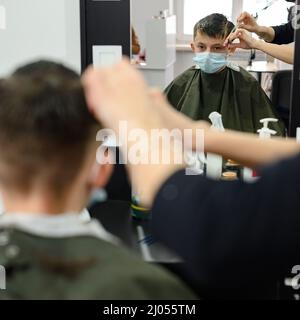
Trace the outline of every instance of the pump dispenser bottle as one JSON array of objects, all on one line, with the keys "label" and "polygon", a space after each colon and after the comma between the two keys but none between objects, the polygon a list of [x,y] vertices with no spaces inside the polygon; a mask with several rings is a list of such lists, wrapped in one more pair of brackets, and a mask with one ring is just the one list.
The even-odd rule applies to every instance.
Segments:
[{"label": "pump dispenser bottle", "polygon": [[270,118],[266,118],[261,120],[260,121],[261,124],[262,122],[263,126],[259,131],[258,129],[259,137],[262,139],[270,139],[272,135],[276,135],[277,132],[273,130],[271,130],[268,126],[270,122],[276,123],[277,121],[278,123],[278,119]]},{"label": "pump dispenser bottle", "polygon": [[[267,118],[260,120],[260,123],[264,124],[262,125],[264,126],[260,129],[258,131],[260,139],[271,139],[272,135],[276,135],[277,132],[273,130],[268,127],[269,123],[274,123],[278,122],[278,119],[272,118]],[[244,168],[243,173],[243,180],[247,182],[252,182],[256,180],[257,178],[256,174],[254,173],[252,169],[248,168]]]}]

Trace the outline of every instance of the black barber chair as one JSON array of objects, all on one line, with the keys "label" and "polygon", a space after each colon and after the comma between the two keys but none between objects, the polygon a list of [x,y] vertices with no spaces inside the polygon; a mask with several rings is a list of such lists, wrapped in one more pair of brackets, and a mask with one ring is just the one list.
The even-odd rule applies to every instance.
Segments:
[{"label": "black barber chair", "polygon": [[283,70],[275,73],[273,80],[272,87],[271,100],[277,112],[280,117],[284,122],[286,128],[289,128],[290,109],[291,97],[291,92],[292,76],[293,70]]}]

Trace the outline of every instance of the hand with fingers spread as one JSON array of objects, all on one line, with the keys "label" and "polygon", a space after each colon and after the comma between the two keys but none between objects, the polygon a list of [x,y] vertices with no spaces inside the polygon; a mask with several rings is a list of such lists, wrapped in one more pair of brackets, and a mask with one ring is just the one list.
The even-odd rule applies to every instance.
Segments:
[{"label": "hand with fingers spread", "polygon": [[[172,112],[171,108],[161,93],[151,91],[147,86],[141,74],[127,61],[124,61],[111,68],[97,70],[90,69],[84,74],[82,82],[85,89],[87,102],[91,111],[96,117],[100,121],[107,127],[119,134],[119,127],[120,121],[127,121],[129,136],[131,130],[140,129],[144,131],[150,138],[152,129],[168,129],[170,121],[177,122],[171,117],[176,117]],[[170,160],[170,163],[152,163],[151,161],[144,163],[137,163],[133,164],[129,161],[127,166],[130,176],[135,183],[136,190],[139,190],[139,198],[146,207],[150,206],[157,192],[164,181],[176,171],[184,167],[184,163],[175,163]],[[147,143],[142,145],[139,145],[148,156],[148,159],[152,159],[152,153],[162,155],[163,145],[159,144],[158,149],[149,147]],[[136,141],[130,139],[122,136],[121,149],[127,153],[130,153],[130,149],[135,146]],[[175,155],[175,149],[170,145],[170,152],[171,160]],[[181,121],[177,121],[178,125],[183,125]]]},{"label": "hand with fingers spread", "polygon": [[238,28],[247,30],[247,31],[256,33],[260,31],[259,30],[260,26],[257,24],[256,20],[252,15],[247,12],[244,12],[240,14],[240,15],[237,19]]},{"label": "hand with fingers spread", "polygon": [[[228,49],[238,48],[247,49],[255,49],[257,46],[258,40],[254,39],[249,32],[243,29],[237,29],[237,30],[229,35],[224,44],[224,45],[228,47]],[[233,43],[234,39],[235,40],[238,39],[240,43]]]},{"label": "hand with fingers spread", "polygon": [[[117,131],[119,122],[124,120],[128,122],[129,128],[162,129],[179,129],[181,130],[193,127],[194,123],[191,119],[174,110],[160,90],[148,88],[142,75],[132,66],[127,61],[123,61],[115,66],[107,69],[98,70],[90,68],[86,71],[83,77],[83,83],[86,93],[88,105],[91,111],[104,125]],[[208,126],[204,121],[197,123],[197,127],[207,128]]]},{"label": "hand with fingers spread", "polygon": [[104,69],[98,69],[89,68],[84,74],[82,82],[85,89],[87,101],[92,113],[106,126],[117,131],[119,125],[119,121],[127,121],[131,127],[143,126],[147,127],[151,125],[151,120],[156,121],[160,120],[155,115],[155,112],[151,118],[151,109],[152,107],[150,97],[148,93],[149,90],[141,74],[132,67],[128,61],[125,60],[120,63],[110,68]]}]

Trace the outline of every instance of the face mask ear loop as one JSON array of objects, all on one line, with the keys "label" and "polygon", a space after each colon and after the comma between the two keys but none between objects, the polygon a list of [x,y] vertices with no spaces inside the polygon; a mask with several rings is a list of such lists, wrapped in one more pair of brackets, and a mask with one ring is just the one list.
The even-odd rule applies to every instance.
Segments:
[{"label": "face mask ear loop", "polygon": [[228,51],[226,54],[226,67],[230,66],[231,64],[231,62],[229,62],[229,57],[230,55]]}]

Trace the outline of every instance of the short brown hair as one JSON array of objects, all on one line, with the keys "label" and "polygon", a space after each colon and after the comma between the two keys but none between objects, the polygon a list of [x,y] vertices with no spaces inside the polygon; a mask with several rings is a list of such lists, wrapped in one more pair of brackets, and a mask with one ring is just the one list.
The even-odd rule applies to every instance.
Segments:
[{"label": "short brown hair", "polygon": [[47,61],[40,61],[25,66],[19,69],[10,77],[0,81],[0,181],[4,187],[16,189],[26,192],[31,188],[36,181],[41,181],[45,186],[53,191],[60,192],[69,184],[71,184],[78,173],[85,158],[87,149],[95,139],[96,132],[101,127],[89,112],[86,103],[83,90],[80,83],[79,75],[62,65]]},{"label": "short brown hair", "polygon": [[227,37],[231,32],[234,28],[234,24],[227,19],[224,15],[216,13],[209,15],[197,22],[194,28],[194,40],[196,37],[198,32],[205,34],[210,37],[218,39],[223,39]]}]

